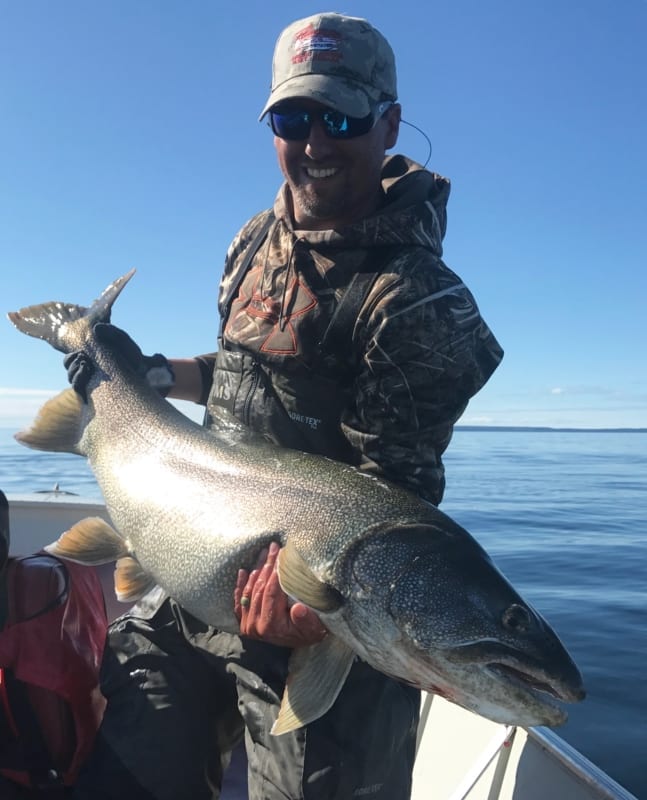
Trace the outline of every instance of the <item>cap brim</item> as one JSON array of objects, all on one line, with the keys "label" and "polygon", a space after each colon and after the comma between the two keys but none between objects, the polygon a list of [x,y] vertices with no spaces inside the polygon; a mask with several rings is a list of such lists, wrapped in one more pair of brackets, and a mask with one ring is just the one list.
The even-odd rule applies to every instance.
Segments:
[{"label": "cap brim", "polygon": [[361,118],[367,116],[371,111],[375,103],[379,101],[380,95],[378,90],[371,92],[370,87],[361,86],[335,76],[316,74],[311,74],[294,77],[284,82],[273,90],[259,118],[259,122],[273,106],[280,102],[297,98],[304,98],[315,101],[348,115]]}]

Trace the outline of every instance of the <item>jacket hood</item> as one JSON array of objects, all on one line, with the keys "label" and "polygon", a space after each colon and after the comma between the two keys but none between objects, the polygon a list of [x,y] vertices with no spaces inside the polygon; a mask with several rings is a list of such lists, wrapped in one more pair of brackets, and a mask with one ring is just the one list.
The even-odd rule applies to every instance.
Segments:
[{"label": "jacket hood", "polygon": [[[402,155],[393,155],[385,158],[382,170],[382,186],[384,197],[381,207],[372,215],[356,223],[334,230],[310,231],[305,230],[293,231],[297,238],[306,240],[313,246],[322,245],[351,247],[367,247],[389,245],[417,245],[427,247],[439,258],[442,254],[442,243],[446,230],[447,215],[446,207],[450,191],[450,181],[425,169],[418,163]],[[286,183],[282,185],[274,205],[274,215],[290,230],[294,230],[290,214],[289,188]]]}]

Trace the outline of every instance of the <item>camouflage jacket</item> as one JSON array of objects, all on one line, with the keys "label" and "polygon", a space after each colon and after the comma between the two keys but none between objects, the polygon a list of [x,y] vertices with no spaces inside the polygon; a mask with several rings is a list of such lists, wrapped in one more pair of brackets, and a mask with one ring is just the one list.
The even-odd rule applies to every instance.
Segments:
[{"label": "camouflage jacket", "polygon": [[[322,453],[403,484],[435,504],[440,502],[444,488],[442,456],[450,440],[454,424],[473,395],[484,385],[502,358],[502,350],[483,319],[468,288],[441,260],[449,182],[401,156],[390,156],[383,165],[383,204],[374,215],[344,229],[320,231],[293,230],[288,209],[288,189],[283,185],[273,206],[274,221],[243,276],[238,275],[246,252],[269,213],[258,214],[243,227],[228,250],[220,292],[219,311],[224,322],[207,409],[207,423],[216,406],[224,406],[244,422],[281,445]],[[365,291],[353,299],[352,319],[341,336],[331,345],[327,334],[355,273],[369,273]],[[233,289],[231,302],[224,301]]]}]

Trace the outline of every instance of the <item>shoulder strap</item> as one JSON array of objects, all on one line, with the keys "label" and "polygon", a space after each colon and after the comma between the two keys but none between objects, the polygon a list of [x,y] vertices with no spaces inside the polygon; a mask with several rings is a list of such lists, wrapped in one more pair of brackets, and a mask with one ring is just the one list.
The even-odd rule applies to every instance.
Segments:
[{"label": "shoulder strap", "polygon": [[0,630],[4,627],[7,617],[8,611],[6,578],[7,574],[7,563],[9,555],[10,545],[9,507],[6,495],[0,489]]},{"label": "shoulder strap", "polygon": [[60,777],[52,767],[51,758],[23,683],[15,678],[10,669],[0,669],[2,702],[0,704],[0,725],[18,736],[12,741],[6,741],[0,755],[0,767],[28,774],[33,788],[55,792],[63,786]]},{"label": "shoulder strap", "polygon": [[224,313],[221,315],[220,328],[218,336],[219,342],[222,338],[224,328],[231,303],[240,285],[250,266],[253,259],[263,243],[275,219],[273,211],[269,210],[267,214],[247,248],[234,276],[231,282],[227,293],[223,300]]},{"label": "shoulder strap", "polygon": [[352,330],[364,302],[375,282],[401,246],[395,245],[384,247],[370,271],[359,271],[354,274],[333,315],[329,324],[319,344],[319,352],[321,356],[327,353],[338,352],[347,347],[351,337]]}]

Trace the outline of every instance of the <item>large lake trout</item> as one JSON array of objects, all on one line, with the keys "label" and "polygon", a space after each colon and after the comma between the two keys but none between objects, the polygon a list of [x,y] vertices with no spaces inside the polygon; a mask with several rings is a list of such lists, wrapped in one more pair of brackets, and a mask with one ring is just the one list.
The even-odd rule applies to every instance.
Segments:
[{"label": "large lake trout", "polygon": [[274,446],[224,415],[213,431],[200,427],[167,402],[94,334],[95,324],[108,322],[113,304],[133,272],[113,282],[89,308],[53,301],[8,314],[19,331],[44,340],[65,354],[82,349],[94,364],[85,402],[70,388],[46,403],[30,428],[15,437],[34,449],[75,453],[87,457],[102,492],[114,528],[99,519],[82,520],[48,548],[53,554],[91,565],[117,560],[115,583],[119,599],[132,601],[157,584],[197,618],[222,630],[238,632],[232,596],[239,568],[252,569],[260,551],[272,541],[280,542],[279,579],[286,594],[316,610],[330,634],[320,643],[292,651],[290,675],[274,733],[286,732],[318,718],[332,705],[356,656],[392,677],[437,694],[495,721],[523,725],[558,725],[567,718],[559,701],[574,702],[584,697],[580,673],[552,629],[514,590],[471,535],[434,506],[394,484],[330,459]]}]

